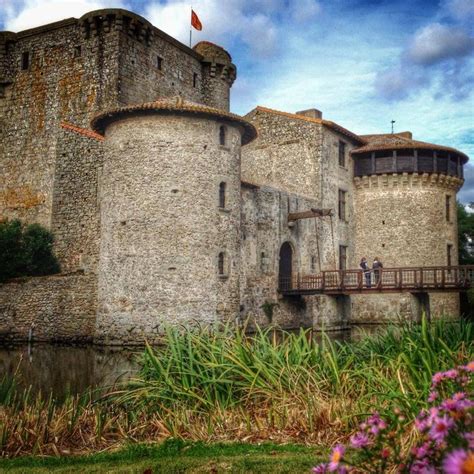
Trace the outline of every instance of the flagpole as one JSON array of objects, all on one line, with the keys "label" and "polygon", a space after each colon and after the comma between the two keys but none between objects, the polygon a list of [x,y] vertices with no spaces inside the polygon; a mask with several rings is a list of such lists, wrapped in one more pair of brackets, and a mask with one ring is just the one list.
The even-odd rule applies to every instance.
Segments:
[{"label": "flagpole", "polygon": [[[190,24],[190,33],[189,46],[191,49],[192,45],[192,21]],[[192,4],[191,6],[191,11],[190,22],[192,18]]]}]

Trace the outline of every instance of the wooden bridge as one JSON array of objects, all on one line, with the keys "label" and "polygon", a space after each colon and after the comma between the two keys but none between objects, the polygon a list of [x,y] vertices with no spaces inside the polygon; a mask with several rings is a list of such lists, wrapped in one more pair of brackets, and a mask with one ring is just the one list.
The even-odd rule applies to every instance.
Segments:
[{"label": "wooden bridge", "polygon": [[279,278],[279,292],[285,295],[303,295],[320,294],[335,295],[365,293],[387,293],[408,292],[413,293],[436,292],[462,292],[474,286],[474,266],[441,266],[439,267],[420,267],[386,268],[371,271],[366,273],[359,269],[324,271],[319,274],[299,275]]}]

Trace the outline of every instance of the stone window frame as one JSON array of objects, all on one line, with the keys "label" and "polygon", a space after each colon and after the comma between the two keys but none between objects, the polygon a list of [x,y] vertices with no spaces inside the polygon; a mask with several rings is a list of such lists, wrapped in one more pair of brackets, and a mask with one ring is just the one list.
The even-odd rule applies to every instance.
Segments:
[{"label": "stone window frame", "polygon": [[218,193],[218,206],[220,210],[226,210],[228,191],[227,186],[227,182],[223,180],[219,182]]},{"label": "stone window frame", "polygon": [[162,56],[158,55],[156,55],[156,68],[160,71],[164,70],[163,69],[163,62],[164,60]]},{"label": "stone window frame", "polygon": [[445,212],[446,222],[451,223],[452,223],[451,214],[452,214],[451,209],[451,195],[447,194],[445,196]]},{"label": "stone window frame", "polygon": [[347,203],[348,191],[344,189],[340,188],[338,188],[338,214],[339,220],[343,222],[347,222]]},{"label": "stone window frame", "polygon": [[339,256],[338,269],[341,270],[347,270],[348,258],[348,245],[346,244],[339,244]]},{"label": "stone window frame", "polygon": [[199,73],[194,72],[193,75],[193,88],[197,88],[199,75],[197,74]]},{"label": "stone window frame", "polygon": [[226,250],[220,250],[217,255],[216,264],[217,274],[218,278],[224,280],[229,278],[231,265],[230,259],[228,254]]},{"label": "stone window frame", "polygon": [[452,264],[454,245],[451,243],[447,243],[446,248],[447,266],[451,268]]},{"label": "stone window frame", "polygon": [[21,54],[20,62],[20,66],[22,71],[27,71],[30,69],[31,63],[31,58],[30,51],[23,51]]},{"label": "stone window frame", "polygon": [[73,57],[76,59],[82,57],[82,45],[78,44],[80,45],[75,45],[73,51]]},{"label": "stone window frame", "polygon": [[219,139],[219,145],[222,147],[226,147],[228,138],[228,130],[226,125],[221,124],[219,127],[218,137]]},{"label": "stone window frame", "polygon": [[346,169],[347,167],[347,144],[343,140],[339,140],[338,145],[338,162],[340,167]]}]

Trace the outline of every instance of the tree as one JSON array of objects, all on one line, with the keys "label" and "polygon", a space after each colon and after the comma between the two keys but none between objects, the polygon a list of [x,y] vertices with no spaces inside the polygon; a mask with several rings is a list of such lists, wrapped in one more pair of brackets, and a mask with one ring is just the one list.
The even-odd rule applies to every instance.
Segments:
[{"label": "tree", "polygon": [[[466,207],[459,202],[457,204],[458,226],[459,257],[459,264],[463,265],[474,265],[474,256],[469,251],[469,247],[468,245],[469,241],[474,242],[474,213],[467,212]],[[474,211],[474,203],[472,203],[468,206]]]},{"label": "tree", "polygon": [[19,276],[32,276],[53,274],[60,272],[60,266],[53,252],[53,245],[54,239],[52,234],[48,230],[37,224],[25,225],[18,220],[0,222],[0,282]]}]

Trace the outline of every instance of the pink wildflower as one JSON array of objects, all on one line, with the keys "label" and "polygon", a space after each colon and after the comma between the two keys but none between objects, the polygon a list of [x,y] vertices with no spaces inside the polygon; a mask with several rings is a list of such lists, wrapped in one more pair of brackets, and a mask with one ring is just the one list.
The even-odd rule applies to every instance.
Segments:
[{"label": "pink wildflower", "polygon": [[474,449],[474,431],[472,432],[470,432],[464,433],[464,437],[468,442],[468,446],[470,449]]},{"label": "pink wildflower", "polygon": [[443,469],[446,474],[474,474],[474,451],[466,451],[462,449],[458,449],[453,451],[447,455],[443,462]]},{"label": "pink wildflower", "polygon": [[469,372],[474,372],[474,361],[469,362],[466,366],[463,366],[463,369]]},{"label": "pink wildflower", "polygon": [[358,432],[350,438],[351,443],[352,447],[357,448],[362,448],[368,446],[370,442],[368,437],[366,433],[360,432]]},{"label": "pink wildflower", "polygon": [[327,464],[322,463],[312,468],[312,472],[315,474],[324,474],[328,472],[327,469]]},{"label": "pink wildflower", "polygon": [[442,442],[448,433],[450,428],[455,424],[452,419],[446,415],[443,416],[435,418],[432,426],[429,433],[432,439],[438,442]]},{"label": "pink wildflower", "polygon": [[329,472],[333,472],[337,470],[339,466],[339,464],[342,460],[345,452],[345,448],[342,444],[338,444],[333,449],[330,457],[330,461],[328,467]]}]

